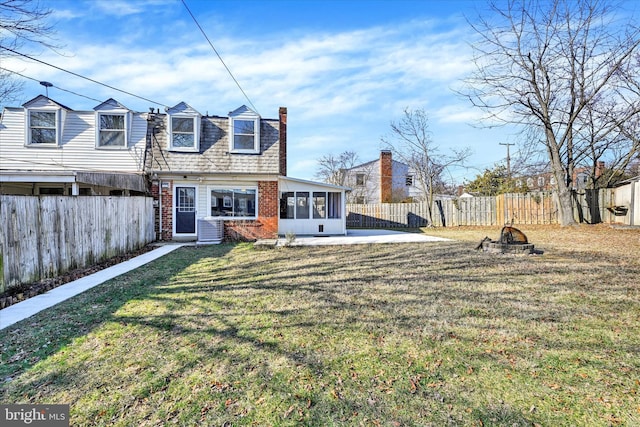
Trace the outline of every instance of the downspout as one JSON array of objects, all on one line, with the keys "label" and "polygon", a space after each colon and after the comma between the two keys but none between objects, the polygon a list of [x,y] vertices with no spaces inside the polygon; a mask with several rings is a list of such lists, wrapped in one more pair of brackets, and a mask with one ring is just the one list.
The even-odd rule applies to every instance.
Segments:
[{"label": "downspout", "polygon": [[632,181],[630,190],[631,190],[630,206],[629,213],[630,211],[629,225],[634,226],[632,225],[636,225],[635,222],[636,215],[640,215],[640,212],[635,212],[636,203],[635,202],[636,186],[640,185],[640,181]]},{"label": "downspout", "polygon": [[158,180],[159,200],[159,235],[160,235],[158,240],[162,241],[163,239],[163,214],[162,193],[162,180],[160,179]]}]

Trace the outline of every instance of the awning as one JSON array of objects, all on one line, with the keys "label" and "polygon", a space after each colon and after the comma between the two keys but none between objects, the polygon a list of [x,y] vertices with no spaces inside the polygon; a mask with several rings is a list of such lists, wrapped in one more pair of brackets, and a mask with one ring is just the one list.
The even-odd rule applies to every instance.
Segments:
[{"label": "awning", "polygon": [[44,182],[49,183],[77,183],[137,191],[143,193],[147,191],[145,176],[141,174],[109,172],[91,172],[69,171],[13,171],[1,170],[0,175],[3,182],[40,183]]},{"label": "awning", "polygon": [[102,186],[123,189],[132,190],[140,192],[147,192],[147,187],[145,177],[142,175],[131,174],[113,173],[91,172],[76,172],[76,182],[81,183]]}]

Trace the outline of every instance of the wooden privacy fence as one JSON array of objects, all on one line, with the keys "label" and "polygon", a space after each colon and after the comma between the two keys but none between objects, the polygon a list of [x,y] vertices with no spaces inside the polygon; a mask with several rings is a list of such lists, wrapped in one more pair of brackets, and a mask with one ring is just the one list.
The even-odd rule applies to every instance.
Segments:
[{"label": "wooden privacy fence", "polygon": [[144,197],[123,197],[101,196],[76,197],[60,196],[11,196],[1,195],[0,200],[0,292],[18,285],[56,276],[75,268],[84,267],[114,256],[138,249],[154,240],[154,212],[152,199]]},{"label": "wooden privacy fence", "polygon": [[[558,212],[555,195],[551,191],[525,194],[503,194],[498,196],[453,198],[435,200],[432,213],[433,226],[470,226],[503,225],[507,223],[520,224],[558,224]],[[428,203],[418,203],[349,204],[347,204],[347,226],[354,228],[410,228],[429,226]],[[574,210],[577,222],[613,222],[612,213],[605,208],[613,203],[612,189],[596,191],[588,191],[576,194],[574,198]]]}]

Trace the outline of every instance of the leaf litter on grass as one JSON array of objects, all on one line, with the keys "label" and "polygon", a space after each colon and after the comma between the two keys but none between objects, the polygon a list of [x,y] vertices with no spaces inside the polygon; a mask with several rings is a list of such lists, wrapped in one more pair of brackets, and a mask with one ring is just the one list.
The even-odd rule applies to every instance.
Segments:
[{"label": "leaf litter on grass", "polygon": [[[467,240],[443,244],[372,245],[348,247],[287,248],[271,251],[255,251],[247,244],[182,249],[131,274],[110,282],[29,321],[42,326],[20,335],[10,331],[25,330],[24,322],[2,333],[4,383],[0,392],[1,401],[71,403],[73,425],[151,425],[171,423],[186,425],[356,425],[360,424],[401,425],[481,424],[486,425],[588,425],[633,424],[638,418],[636,401],[640,368],[637,356],[640,327],[637,315],[639,265],[624,256],[563,246],[556,230],[526,232],[547,249],[542,257],[490,257],[469,248],[476,231],[467,230]],[[610,231],[601,227],[585,240],[607,238]],[[626,249],[633,248],[638,234],[631,234]],[[563,240],[574,239],[571,229]]]}]

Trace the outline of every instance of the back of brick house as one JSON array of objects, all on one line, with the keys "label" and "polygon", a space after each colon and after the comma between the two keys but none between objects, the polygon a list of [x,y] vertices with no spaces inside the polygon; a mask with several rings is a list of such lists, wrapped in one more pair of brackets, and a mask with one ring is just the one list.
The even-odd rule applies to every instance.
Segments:
[{"label": "back of brick house", "polygon": [[162,114],[156,113],[149,116],[148,146],[149,152],[145,168],[151,179],[151,194],[157,201],[157,227],[159,240],[192,240],[197,237],[198,220],[205,218],[223,218],[225,238],[251,240],[276,237],[278,232],[278,177],[286,174],[286,108],[279,108],[279,119],[264,119],[244,105],[226,116],[203,116],[185,103],[181,103]]}]

